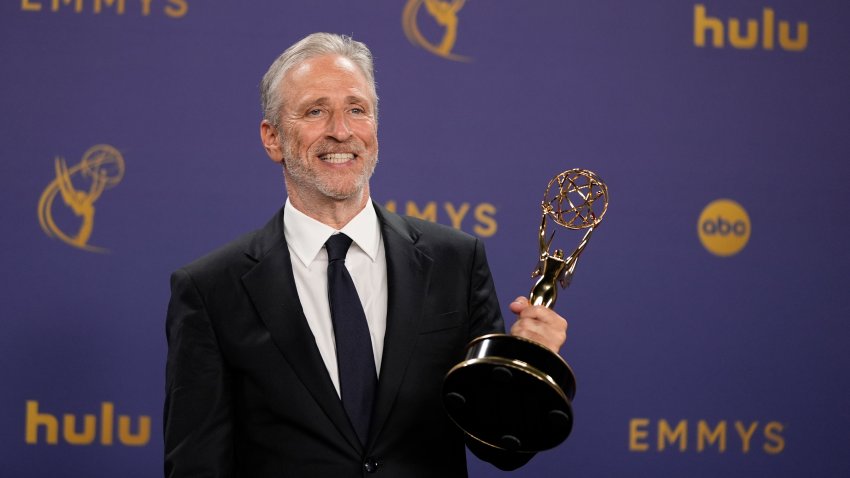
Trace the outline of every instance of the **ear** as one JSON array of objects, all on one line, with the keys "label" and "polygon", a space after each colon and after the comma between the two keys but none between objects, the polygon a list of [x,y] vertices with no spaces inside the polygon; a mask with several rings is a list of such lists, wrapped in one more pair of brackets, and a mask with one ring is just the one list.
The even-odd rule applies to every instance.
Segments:
[{"label": "ear", "polygon": [[270,159],[275,162],[281,164],[283,161],[283,151],[281,141],[281,135],[278,127],[275,126],[265,119],[261,122],[260,129],[260,136],[265,150]]}]

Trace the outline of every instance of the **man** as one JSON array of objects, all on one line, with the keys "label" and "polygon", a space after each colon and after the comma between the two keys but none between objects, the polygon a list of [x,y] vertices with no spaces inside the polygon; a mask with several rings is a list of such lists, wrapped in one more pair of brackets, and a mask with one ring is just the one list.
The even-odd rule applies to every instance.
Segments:
[{"label": "man", "polygon": [[[165,470],[169,477],[350,477],[373,473],[389,477],[466,477],[464,435],[446,417],[439,394],[444,374],[462,358],[464,345],[476,336],[503,330],[503,323],[482,244],[475,238],[443,226],[392,214],[370,201],[369,180],[377,162],[377,102],[370,51],[363,44],[335,34],[312,34],[289,48],[271,66],[261,84],[264,115],[259,131],[268,157],[282,165],[288,198],[284,207],[266,226],[173,273],[167,322],[168,352],[165,414]],[[566,321],[552,311],[519,298],[509,306],[519,317],[511,333],[538,341],[556,352],[566,338]],[[340,262],[330,245],[345,235],[352,240],[343,264],[356,289],[355,306],[336,306]],[[517,468],[532,456],[505,452],[475,442],[468,444],[475,454],[503,469]],[[360,321],[342,333],[342,312],[359,313]],[[359,334],[366,342],[351,346]],[[351,365],[365,359],[368,366]],[[351,382],[350,373],[362,374]]]}]

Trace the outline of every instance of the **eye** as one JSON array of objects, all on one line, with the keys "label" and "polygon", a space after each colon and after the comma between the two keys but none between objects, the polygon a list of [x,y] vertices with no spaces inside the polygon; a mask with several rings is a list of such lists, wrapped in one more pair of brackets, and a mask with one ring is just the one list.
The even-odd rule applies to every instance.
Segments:
[{"label": "eye", "polygon": [[355,107],[350,110],[352,114],[360,115],[365,113],[365,109],[364,111],[363,109],[358,107]]},{"label": "eye", "polygon": [[307,115],[309,116],[316,117],[321,115],[322,114],[322,110],[318,108],[314,108],[309,110],[308,109]]}]

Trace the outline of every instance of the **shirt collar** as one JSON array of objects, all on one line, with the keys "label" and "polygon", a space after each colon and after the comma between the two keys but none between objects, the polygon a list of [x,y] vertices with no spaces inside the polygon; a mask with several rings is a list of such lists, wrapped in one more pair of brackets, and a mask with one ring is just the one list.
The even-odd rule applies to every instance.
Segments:
[{"label": "shirt collar", "polygon": [[377,258],[380,241],[380,225],[370,197],[367,201],[366,206],[339,231],[306,215],[295,208],[287,197],[284,209],[284,232],[287,243],[296,257],[300,260],[305,267],[309,267],[318,256],[328,238],[338,232],[344,233],[374,262]]}]

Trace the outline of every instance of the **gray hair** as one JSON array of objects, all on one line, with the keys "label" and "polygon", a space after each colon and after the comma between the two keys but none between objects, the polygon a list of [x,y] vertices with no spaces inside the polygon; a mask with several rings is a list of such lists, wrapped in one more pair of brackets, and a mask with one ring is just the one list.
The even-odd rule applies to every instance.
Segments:
[{"label": "gray hair", "polygon": [[317,57],[330,54],[339,55],[350,60],[361,70],[367,81],[375,102],[375,109],[377,114],[377,97],[374,76],[372,55],[366,44],[353,40],[350,36],[327,33],[313,33],[287,48],[271,65],[261,81],[260,88],[263,117],[275,126],[279,126],[282,103],[282,97],[277,90],[282,79],[288,71],[304,61]]}]

